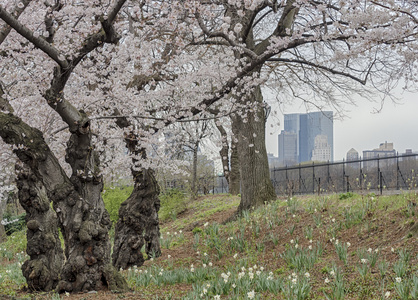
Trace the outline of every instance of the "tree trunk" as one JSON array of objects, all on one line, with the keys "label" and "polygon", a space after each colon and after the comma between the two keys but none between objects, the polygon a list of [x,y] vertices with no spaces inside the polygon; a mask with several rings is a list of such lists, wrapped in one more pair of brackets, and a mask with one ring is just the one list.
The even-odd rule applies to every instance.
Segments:
[{"label": "tree trunk", "polygon": [[160,233],[159,228],[158,213],[160,206],[160,202],[158,198],[159,190],[158,184],[155,178],[153,170],[149,169],[143,169],[136,174],[134,190],[128,199],[122,203],[119,212],[119,219],[116,226],[115,233],[115,238],[112,259],[114,267],[125,269],[134,266],[141,266],[144,262],[144,258],[141,251],[145,243],[145,251],[148,257],[157,257],[161,255],[160,245],[159,241]]},{"label": "tree trunk", "polygon": [[270,178],[267,154],[265,144],[265,116],[262,107],[262,96],[260,87],[256,87],[249,97],[252,99],[245,99],[253,103],[258,103],[258,108],[253,111],[246,111],[247,118],[237,115],[233,120],[233,126],[238,129],[238,154],[240,165],[241,191],[241,201],[238,209],[238,213],[253,208],[275,199],[276,195]]},{"label": "tree trunk", "polygon": [[[134,155],[132,161],[134,166],[131,171],[134,181],[134,190],[128,199],[122,203],[119,212],[119,219],[116,225],[115,232],[115,237],[112,258],[112,262],[115,267],[119,269],[126,269],[132,266],[141,266],[144,262],[144,258],[141,251],[145,243],[145,251],[148,257],[157,257],[161,255],[160,243],[159,241],[160,235],[158,213],[160,206],[160,201],[158,197],[160,190],[153,170],[141,168],[135,171],[135,166],[137,162],[137,157],[146,158],[146,153],[145,149],[140,147],[138,137],[133,131],[125,137],[125,143],[130,152]],[[128,120],[124,119],[119,119],[117,125],[122,128],[126,128],[129,124]]]},{"label": "tree trunk", "polygon": [[64,262],[64,256],[58,232],[58,222],[56,214],[51,208],[49,199],[46,190],[41,182],[32,173],[28,168],[15,166],[19,170],[17,184],[19,190],[18,195],[20,203],[26,212],[27,236],[27,254],[31,257],[22,266],[22,272],[27,281],[28,288],[33,291],[39,290],[46,291],[52,291],[57,285]]},{"label": "tree trunk", "polygon": [[[111,225],[109,215],[105,210],[101,194],[103,184],[98,167],[98,160],[91,144],[91,134],[86,126],[74,131],[67,146],[67,162],[71,165],[73,172],[71,179],[67,177],[64,171],[44,140],[41,132],[29,126],[20,119],[12,115],[0,112],[0,135],[6,143],[16,145],[24,145],[14,150],[19,159],[30,168],[35,177],[40,181],[45,188],[49,199],[53,201],[53,205],[58,217],[60,227],[64,236],[66,261],[56,290],[73,292],[97,290],[106,287],[112,290],[127,290],[127,285],[122,276],[116,272],[110,263],[110,246],[108,232]],[[85,130],[86,134],[80,132]]]},{"label": "tree trunk", "polygon": [[[4,225],[1,222],[0,225],[0,243],[4,241],[6,238],[6,234]],[[3,219],[3,214],[6,207],[6,202],[4,198],[1,202],[0,200],[0,223]]]},{"label": "tree trunk", "polygon": [[221,135],[222,145],[222,146],[219,152],[221,159],[224,176],[228,184],[230,191],[230,166],[229,151],[229,147],[227,133],[225,129],[222,125],[218,125],[215,121],[215,124],[217,128]]},{"label": "tree trunk", "polygon": [[234,129],[234,125],[237,125],[233,123],[233,133],[234,135],[231,140],[231,165],[230,174],[229,193],[233,195],[237,195],[241,193],[240,163],[238,153],[238,142],[239,141],[235,140],[237,135],[238,135],[238,129],[236,132]]},{"label": "tree trunk", "polygon": [[127,290],[127,285],[123,278],[110,266],[110,242],[108,232],[111,227],[111,223],[109,215],[105,208],[101,193],[103,189],[103,180],[99,168],[99,158],[92,145],[91,141],[92,133],[86,129],[85,133],[77,131],[72,134],[67,144],[66,155],[66,160],[70,165],[72,169],[71,181],[75,189],[74,194],[78,195],[78,199],[68,199],[66,205],[57,207],[60,213],[66,247],[65,251],[67,259],[62,275],[62,280],[58,287],[58,291],[83,291],[100,290],[107,286],[111,289],[118,289]]},{"label": "tree trunk", "polygon": [[193,151],[192,171],[192,178],[191,191],[191,195],[192,199],[197,199],[198,193],[197,173],[198,155],[198,150],[199,144],[198,142],[194,144]]}]

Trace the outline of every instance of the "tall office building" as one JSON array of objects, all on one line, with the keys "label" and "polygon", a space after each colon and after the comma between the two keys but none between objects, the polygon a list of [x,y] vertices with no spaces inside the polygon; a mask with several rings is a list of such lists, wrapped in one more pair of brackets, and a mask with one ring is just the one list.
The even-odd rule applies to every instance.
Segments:
[{"label": "tall office building", "polygon": [[298,159],[297,134],[293,132],[287,132],[282,130],[280,134],[279,135],[279,152],[278,150],[279,158],[279,164],[283,166],[288,165],[293,165],[297,163]]},{"label": "tall office building", "polygon": [[312,152],[312,156],[311,161],[324,162],[331,161],[331,147],[328,143],[328,139],[327,136],[323,135],[317,135],[314,140],[314,148]]},{"label": "tall office building", "polygon": [[[289,147],[282,143],[286,143],[284,138],[280,137],[284,132],[288,134],[292,133],[296,134],[297,162],[301,162],[310,161],[314,159],[328,160],[333,161],[334,157],[333,152],[333,111],[322,111],[303,114],[284,114],[284,130],[279,136],[279,157],[280,161],[285,161],[291,158],[287,157],[285,152],[280,153],[280,149]],[[317,138],[316,145],[315,149],[315,139]],[[322,136],[319,138],[316,136]]]}]

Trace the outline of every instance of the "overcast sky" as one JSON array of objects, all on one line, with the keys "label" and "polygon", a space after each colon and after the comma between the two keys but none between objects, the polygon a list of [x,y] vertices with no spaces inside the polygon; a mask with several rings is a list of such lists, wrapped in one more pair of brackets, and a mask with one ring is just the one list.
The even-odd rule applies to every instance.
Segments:
[{"label": "overcast sky", "polygon": [[[380,107],[379,103],[372,103],[366,100],[356,99],[357,106],[348,106],[345,112],[347,116],[341,120],[334,120],[334,160],[341,160],[346,157],[346,152],[352,148],[357,150],[362,157],[362,150],[371,150],[379,147],[379,143],[390,142],[394,143],[394,149],[400,153],[404,153],[406,149],[411,149],[415,152],[418,152],[418,95],[410,93],[402,93],[398,92],[396,96],[402,100],[402,104],[395,104],[390,101],[385,102],[383,108],[380,113],[373,113],[374,109]],[[282,114],[280,111],[277,117],[271,116],[268,121],[266,136],[267,152],[272,153],[278,157],[278,135],[283,128],[283,113],[301,113],[306,113],[306,109],[299,104],[292,106],[286,106]]]}]

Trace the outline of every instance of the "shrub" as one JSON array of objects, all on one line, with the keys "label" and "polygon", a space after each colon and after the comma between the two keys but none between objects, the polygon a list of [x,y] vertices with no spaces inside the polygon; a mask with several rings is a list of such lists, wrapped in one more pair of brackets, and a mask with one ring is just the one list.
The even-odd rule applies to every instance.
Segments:
[{"label": "shrub", "polygon": [[3,220],[1,221],[4,226],[7,235],[10,235],[25,228],[26,227],[25,216],[26,218],[26,213],[21,214],[16,216],[17,215],[12,215],[7,212],[5,212],[3,216]]},{"label": "shrub", "polygon": [[185,210],[187,202],[186,197],[184,193],[178,189],[169,189],[159,195],[161,203],[161,207],[159,213],[159,217],[161,221],[169,219],[176,220],[177,214]]},{"label": "shrub", "polygon": [[119,187],[105,187],[102,195],[105,205],[105,207],[109,213],[112,223],[116,223],[118,220],[118,213],[121,203],[125,201],[133,191],[133,186],[123,186]]},{"label": "shrub", "polygon": [[351,192],[346,192],[348,193],[343,193],[339,194],[339,198],[340,200],[344,200],[352,197],[356,195],[355,194]]}]

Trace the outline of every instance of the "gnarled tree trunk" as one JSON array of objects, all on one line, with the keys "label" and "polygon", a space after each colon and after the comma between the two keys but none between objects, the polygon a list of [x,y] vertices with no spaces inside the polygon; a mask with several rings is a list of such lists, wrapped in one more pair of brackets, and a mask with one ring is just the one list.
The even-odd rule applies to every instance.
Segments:
[{"label": "gnarled tree trunk", "polygon": [[111,289],[127,289],[126,284],[120,274],[112,270],[110,263],[110,242],[108,232],[111,226],[109,214],[105,209],[101,193],[103,189],[103,181],[100,173],[98,156],[91,144],[91,132],[87,129],[84,134],[79,131],[74,132],[67,144],[66,159],[72,169],[70,180],[74,188],[65,204],[61,202],[54,206],[61,221],[66,248],[65,252],[67,260],[62,273],[62,279],[58,287],[59,291],[81,291],[100,290],[107,286]]},{"label": "gnarled tree trunk", "polygon": [[[160,190],[153,170],[141,168],[134,170],[138,159],[136,157],[146,158],[146,150],[139,145],[139,138],[133,131],[125,137],[126,145],[130,152],[134,155],[132,160],[134,166],[131,171],[134,181],[134,189],[129,198],[122,203],[119,212],[119,219],[116,225],[115,232],[115,237],[112,258],[112,262],[115,267],[119,269],[126,269],[132,266],[141,266],[144,262],[144,258],[141,251],[145,243],[145,251],[148,257],[157,257],[161,255],[160,243],[159,241],[160,235],[158,213],[160,206],[160,201],[158,197]],[[117,125],[123,129],[130,125],[129,121],[124,118],[118,120]],[[118,110],[114,113],[119,114]]]},{"label": "gnarled tree trunk", "polygon": [[[0,112],[0,135],[7,144],[24,145],[14,150],[19,159],[30,168],[33,174],[45,187],[47,196],[53,203],[64,238],[66,261],[60,276],[60,280],[56,290],[74,292],[96,290],[106,287],[112,290],[127,290],[127,285],[122,276],[116,272],[110,263],[110,246],[108,232],[110,225],[109,214],[105,211],[103,201],[100,194],[103,184],[98,167],[98,161],[91,143],[91,134],[86,126],[79,130],[74,131],[68,144],[67,159],[73,170],[72,178],[67,177],[64,171],[44,140],[41,132],[25,123],[18,117]],[[44,289],[40,286],[34,289]],[[85,134],[79,133],[84,130]]]},{"label": "gnarled tree trunk", "polygon": [[142,169],[136,173],[134,190],[128,199],[122,203],[119,212],[119,219],[116,226],[115,233],[115,239],[112,258],[113,265],[118,268],[126,269],[133,266],[141,266],[144,262],[144,258],[141,252],[142,247],[145,245],[145,251],[148,257],[157,257],[161,255],[160,245],[159,241],[160,233],[159,228],[158,213],[160,206],[160,202],[158,198],[159,190],[158,184],[155,178],[153,169]]},{"label": "gnarled tree trunk", "polygon": [[51,208],[46,189],[36,176],[26,167],[16,166],[16,169],[19,170],[17,183],[19,200],[26,213],[27,235],[27,254],[31,257],[22,266],[22,272],[27,281],[28,286],[30,290],[35,290],[50,291],[55,288],[60,278],[60,273],[64,263],[64,256],[58,232],[58,222],[56,214]]}]

